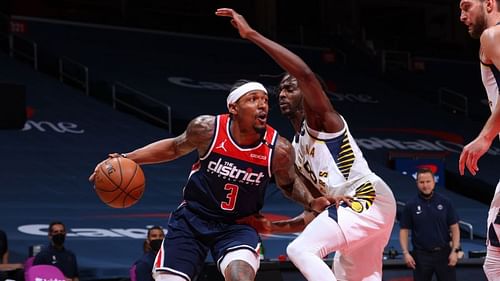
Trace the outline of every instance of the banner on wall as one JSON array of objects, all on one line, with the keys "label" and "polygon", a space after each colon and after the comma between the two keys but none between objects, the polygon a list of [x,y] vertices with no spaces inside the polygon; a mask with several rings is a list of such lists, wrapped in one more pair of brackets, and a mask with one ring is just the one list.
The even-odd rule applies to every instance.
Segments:
[{"label": "banner on wall", "polygon": [[445,159],[443,158],[422,159],[408,158],[394,158],[394,164],[395,170],[399,171],[404,175],[408,175],[416,179],[416,175],[418,170],[422,168],[428,168],[433,172],[435,176],[435,180],[436,184],[441,186],[445,186]]}]

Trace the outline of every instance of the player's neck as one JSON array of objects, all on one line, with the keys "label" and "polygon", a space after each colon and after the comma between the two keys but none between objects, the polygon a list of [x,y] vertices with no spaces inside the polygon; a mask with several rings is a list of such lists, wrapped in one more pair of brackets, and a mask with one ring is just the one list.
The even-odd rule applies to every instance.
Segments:
[{"label": "player's neck", "polygon": [[240,146],[250,146],[258,144],[261,140],[262,138],[262,134],[258,132],[253,128],[247,129],[248,130],[242,129],[238,126],[237,122],[231,122],[230,129],[232,139]]},{"label": "player's neck", "polygon": [[301,128],[302,128],[302,124],[305,118],[305,115],[303,111],[302,110],[298,110],[293,116],[290,116],[288,117],[294,130],[296,133],[300,132]]}]

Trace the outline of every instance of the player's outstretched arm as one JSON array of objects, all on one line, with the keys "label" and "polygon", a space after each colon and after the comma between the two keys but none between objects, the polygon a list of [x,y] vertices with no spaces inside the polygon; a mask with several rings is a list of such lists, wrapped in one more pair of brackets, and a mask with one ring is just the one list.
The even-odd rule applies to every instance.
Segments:
[{"label": "player's outstretched arm", "polygon": [[[216,11],[216,15],[228,17],[232,18],[231,23],[238,30],[241,37],[250,40],[261,48],[267,53],[286,71],[296,78],[299,86],[303,92],[306,106],[306,114],[310,115],[314,114],[314,118],[319,118],[321,122],[325,123],[327,131],[336,132],[343,128],[343,122],[335,111],[315,74],[301,58],[284,47],[265,37],[250,27],[243,16],[231,9],[225,8],[221,8]],[[308,122],[311,121],[308,115]]]},{"label": "player's outstretched arm", "polygon": [[[208,149],[208,145],[213,134],[215,117],[207,115],[203,115],[192,119],[183,133],[176,137],[172,138],[163,139],[152,143],[128,153],[125,153],[126,157],[134,161],[138,164],[147,164],[160,163],[174,160],[191,152],[196,149],[202,154]],[[105,160],[98,164],[89,178],[90,182],[94,182],[95,172]],[[111,153],[108,157],[122,157],[123,154],[115,153]]]},{"label": "player's outstretched arm", "polygon": [[[478,162],[481,157],[488,151],[493,141],[498,135],[500,132],[500,99],[493,110],[491,115],[486,122],[478,136],[471,142],[464,147],[459,159],[459,173],[464,176],[465,166],[473,176],[479,171]],[[495,65],[497,69],[500,69],[500,48],[496,47],[500,45],[500,27],[496,27],[485,30],[481,36],[481,45],[484,55]]]},{"label": "player's outstretched arm", "polygon": [[128,158],[139,164],[148,164],[166,162],[174,160],[191,152],[196,149],[203,151],[207,149],[208,145],[213,133],[215,117],[213,116],[206,115],[197,117],[190,121],[185,131],[180,135],[176,137],[160,140],[126,154]]}]

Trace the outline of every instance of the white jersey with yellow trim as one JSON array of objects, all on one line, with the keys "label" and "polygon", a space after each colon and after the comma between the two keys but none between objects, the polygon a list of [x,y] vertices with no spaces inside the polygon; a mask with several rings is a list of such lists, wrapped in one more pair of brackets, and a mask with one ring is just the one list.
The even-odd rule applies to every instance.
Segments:
[{"label": "white jersey with yellow trim", "polygon": [[[339,195],[347,195],[353,197],[350,206],[342,204],[337,208],[331,207],[325,210],[308,225],[301,234],[290,246],[292,252],[309,253],[313,256],[318,255],[319,248],[321,257],[331,252],[336,252],[333,264],[336,280],[381,280],[382,274],[382,259],[383,251],[388,242],[393,227],[396,214],[396,202],[392,192],[388,185],[370,169],[361,151],[350,133],[346,121],[342,118],[345,127],[337,133],[328,133],[315,131],[308,127],[304,120],[300,133],[296,135],[293,144],[296,154],[296,164],[299,170],[322,194]],[[292,261],[309,280],[326,280],[325,276],[332,280],[331,276],[315,267],[305,263],[303,259]],[[295,255],[288,255],[293,259]]]},{"label": "white jersey with yellow trim", "polygon": [[299,134],[295,136],[293,144],[296,154],[296,164],[300,172],[313,183],[319,191],[323,194],[339,195],[350,194],[356,186],[356,182],[365,177],[373,174],[354,139],[350,133],[347,124],[343,118],[344,123],[344,127],[341,131],[334,133],[319,132],[314,130],[307,126],[306,121],[303,122],[301,130]]}]

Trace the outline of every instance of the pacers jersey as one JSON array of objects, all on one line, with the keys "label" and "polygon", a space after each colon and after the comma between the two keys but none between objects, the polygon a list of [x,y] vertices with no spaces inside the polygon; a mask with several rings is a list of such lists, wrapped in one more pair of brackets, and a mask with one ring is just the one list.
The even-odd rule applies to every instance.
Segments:
[{"label": "pacers jersey", "polygon": [[482,81],[487,93],[488,99],[488,104],[492,112],[496,105],[499,101],[500,92],[499,91],[500,77],[500,73],[494,64],[485,64],[481,61],[481,73]]},{"label": "pacers jersey", "polygon": [[209,149],[193,166],[187,183],[184,189],[184,199],[189,209],[206,219],[210,219],[226,221],[233,221],[239,218],[258,212],[263,206],[266,187],[271,176],[271,163],[274,146],[278,137],[278,132],[268,125],[260,143],[250,147],[241,147],[236,143],[231,135],[230,128],[231,118],[228,114],[215,116],[215,129]]},{"label": "pacers jersey", "polygon": [[362,199],[367,204],[366,209],[373,203],[377,192],[369,179],[373,174],[350,132],[344,119],[342,118],[344,122],[344,129],[336,133],[328,133],[316,131],[308,127],[304,120],[300,133],[294,137],[293,145],[296,153],[296,165],[301,173],[312,182],[317,189],[323,194],[338,195],[347,195]]}]

